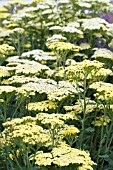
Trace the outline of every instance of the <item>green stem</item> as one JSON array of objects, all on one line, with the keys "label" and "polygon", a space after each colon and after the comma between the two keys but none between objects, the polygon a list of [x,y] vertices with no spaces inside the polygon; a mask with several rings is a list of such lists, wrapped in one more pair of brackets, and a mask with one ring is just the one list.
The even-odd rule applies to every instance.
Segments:
[{"label": "green stem", "polygon": [[[101,133],[100,140],[99,147],[97,155],[97,161],[96,162],[98,166],[99,160],[99,156],[101,152],[103,143],[104,143],[104,118],[103,120],[101,129]],[[106,108],[104,104],[104,115],[106,115]]]},{"label": "green stem", "polygon": [[13,150],[12,152],[17,165],[18,166],[20,170],[22,170],[22,168],[20,164],[17,159],[15,154]]},{"label": "green stem", "polygon": [[52,134],[51,132],[52,140],[52,148],[53,148],[55,144],[54,139],[55,141],[55,130],[53,129],[51,130]]},{"label": "green stem", "polygon": [[18,50],[18,55],[21,56],[21,52],[20,41],[20,35],[18,33],[17,37],[18,41],[18,47],[17,52]]},{"label": "green stem", "polygon": [[86,113],[86,90],[87,92],[86,83],[86,79],[87,81],[86,77],[88,76],[85,76],[84,81],[84,87],[83,100],[83,105],[82,103],[83,111],[83,118],[81,122],[82,124],[82,126],[80,138],[80,148],[83,149],[83,140],[84,136],[85,124],[85,119],[86,115],[85,117]]},{"label": "green stem", "polygon": [[112,133],[112,137],[111,137],[109,142],[108,145],[107,149],[109,150],[111,144],[113,140],[113,135]]},{"label": "green stem", "polygon": [[106,141],[105,147],[106,149],[105,148],[106,152],[108,152],[110,145],[108,144],[112,143],[108,141],[112,141],[108,139],[111,139],[110,135],[111,135],[113,127],[113,122],[111,122],[110,128],[109,128]]},{"label": "green stem", "polygon": [[[93,145],[94,134],[94,132],[91,137],[90,147],[90,151],[89,149],[90,153],[91,153],[92,148],[94,144]],[[98,104],[98,100],[96,104],[96,109],[94,117],[94,125],[95,125],[97,114]]]},{"label": "green stem", "polygon": [[13,119],[14,117],[17,112],[17,111],[21,104],[23,100],[23,97],[21,97],[20,101],[17,106],[12,116]]},{"label": "green stem", "polygon": [[10,102],[11,96],[7,95],[6,98],[6,102],[3,95],[3,98],[5,102],[3,104],[3,117],[2,115],[3,119],[3,122],[6,122],[7,116],[8,104],[9,100]]},{"label": "green stem", "polygon": [[29,159],[28,154],[28,147],[26,153],[26,158],[27,166],[28,170],[32,170]]},{"label": "green stem", "polygon": [[31,30],[30,28],[30,30],[29,33],[30,31],[29,35],[31,47],[32,51],[34,48],[34,43],[33,38],[33,34]]}]

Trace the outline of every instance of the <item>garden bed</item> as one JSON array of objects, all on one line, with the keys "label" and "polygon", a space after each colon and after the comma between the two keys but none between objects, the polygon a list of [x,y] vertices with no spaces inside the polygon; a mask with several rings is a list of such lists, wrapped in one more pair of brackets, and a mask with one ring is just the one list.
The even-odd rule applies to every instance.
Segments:
[{"label": "garden bed", "polygon": [[10,1],[0,8],[0,170],[94,170],[113,170],[113,30],[112,17],[113,5],[109,2],[84,0],[64,0],[50,1],[34,0],[29,3],[19,0]]}]

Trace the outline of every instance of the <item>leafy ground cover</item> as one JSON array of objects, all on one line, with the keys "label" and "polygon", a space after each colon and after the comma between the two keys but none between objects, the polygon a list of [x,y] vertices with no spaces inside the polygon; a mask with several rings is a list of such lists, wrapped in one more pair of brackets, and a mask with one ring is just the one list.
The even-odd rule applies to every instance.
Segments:
[{"label": "leafy ground cover", "polygon": [[113,10],[113,6],[109,1],[83,0],[64,0],[51,1],[33,0],[30,4],[20,0],[14,0],[0,7],[0,170],[94,170],[113,170],[113,25],[110,17],[105,18]]}]

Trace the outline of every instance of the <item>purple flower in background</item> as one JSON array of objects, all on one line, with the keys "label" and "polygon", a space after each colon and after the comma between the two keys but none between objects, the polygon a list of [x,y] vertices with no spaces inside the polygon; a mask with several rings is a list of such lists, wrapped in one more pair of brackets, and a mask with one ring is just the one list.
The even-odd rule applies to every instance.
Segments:
[{"label": "purple flower in background", "polygon": [[100,17],[103,19],[105,19],[105,13],[100,13]]},{"label": "purple flower in background", "polygon": [[113,14],[108,14],[107,16],[106,14],[105,20],[110,23],[111,23],[111,20],[113,16],[111,15]]},{"label": "purple flower in background", "polygon": [[87,37],[82,38],[80,40],[80,45],[82,43],[86,43],[87,42],[87,38],[86,40]]},{"label": "purple flower in background", "polygon": [[106,43],[102,37],[100,37],[96,39],[96,44],[98,48],[106,48],[112,51],[113,51],[113,48],[108,46],[108,44],[106,44]]},{"label": "purple flower in background", "polygon": [[101,48],[105,48],[107,46],[106,42],[101,38],[103,37],[99,37],[98,39],[97,37],[96,43],[97,47]]},{"label": "purple flower in background", "polygon": [[113,13],[107,13],[109,14],[101,13],[100,16],[101,18],[106,20],[108,23],[112,23],[113,15]]}]

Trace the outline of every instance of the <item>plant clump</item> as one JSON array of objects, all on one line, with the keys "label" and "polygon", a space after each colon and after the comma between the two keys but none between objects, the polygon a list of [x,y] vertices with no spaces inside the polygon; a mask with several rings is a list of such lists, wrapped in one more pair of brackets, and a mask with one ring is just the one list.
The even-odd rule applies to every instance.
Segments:
[{"label": "plant clump", "polygon": [[113,169],[113,146],[113,56],[113,24],[112,18],[113,4],[108,0],[91,0],[54,0],[50,1],[46,0],[33,0],[28,3],[21,0],[12,0],[0,7],[0,170],[91,170],[109,170]]}]

